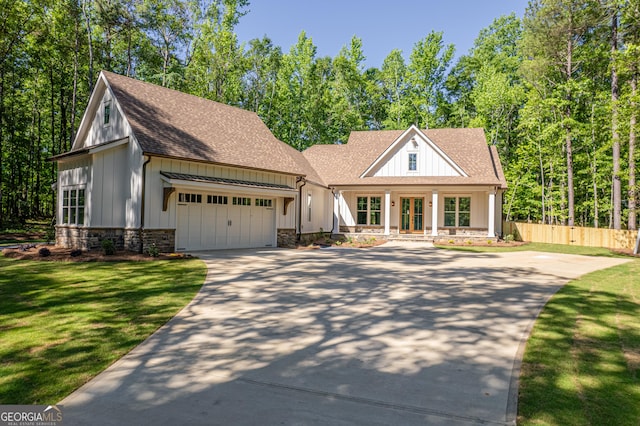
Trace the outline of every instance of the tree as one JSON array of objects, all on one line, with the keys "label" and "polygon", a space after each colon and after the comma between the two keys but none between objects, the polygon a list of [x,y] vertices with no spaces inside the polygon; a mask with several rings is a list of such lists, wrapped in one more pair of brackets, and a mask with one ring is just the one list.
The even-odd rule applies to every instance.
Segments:
[{"label": "tree", "polygon": [[146,70],[151,74],[144,77],[160,83],[163,87],[179,87],[181,83],[179,52],[185,48],[191,36],[191,12],[184,1],[177,0],[143,0],[140,7],[141,24],[161,59],[161,70]]},{"label": "tree", "polygon": [[410,60],[407,70],[407,76],[408,90],[406,95],[411,106],[409,119],[411,123],[424,128],[433,127],[443,122],[443,117],[438,117],[438,109],[444,98],[444,84],[446,80],[446,72],[454,55],[455,49],[452,44],[445,46],[443,42],[443,36],[441,32],[431,32],[426,37],[415,44],[410,56]]},{"label": "tree", "polygon": [[524,55],[530,59],[523,64],[523,71],[530,83],[539,90],[541,85],[547,85],[554,90],[549,93],[555,100],[552,107],[562,114],[557,117],[564,131],[564,150],[566,161],[566,182],[567,222],[572,227],[575,222],[574,144],[580,124],[576,112],[576,100],[583,96],[586,77],[579,72],[582,62],[589,53],[585,47],[586,37],[595,24],[593,13],[596,8],[592,0],[533,0],[525,14],[523,39]]},{"label": "tree", "polygon": [[193,53],[186,68],[187,84],[190,92],[201,97],[228,104],[239,105],[242,97],[243,77],[247,71],[246,61],[242,47],[238,43],[234,28],[238,21],[245,13],[242,9],[249,3],[245,0],[224,0],[211,3],[204,12],[198,12],[202,16],[196,27],[197,34],[194,40]]}]

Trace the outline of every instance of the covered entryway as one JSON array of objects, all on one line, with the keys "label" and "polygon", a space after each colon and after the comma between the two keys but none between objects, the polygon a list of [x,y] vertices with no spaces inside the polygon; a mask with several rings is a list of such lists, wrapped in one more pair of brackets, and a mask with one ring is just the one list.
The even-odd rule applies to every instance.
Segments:
[{"label": "covered entryway", "polygon": [[424,228],[424,198],[400,198],[400,205],[401,220],[400,233],[422,233]]}]

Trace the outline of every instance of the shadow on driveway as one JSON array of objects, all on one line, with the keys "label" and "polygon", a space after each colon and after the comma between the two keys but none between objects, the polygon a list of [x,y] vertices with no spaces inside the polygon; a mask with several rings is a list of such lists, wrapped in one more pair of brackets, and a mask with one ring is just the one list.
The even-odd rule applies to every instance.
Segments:
[{"label": "shadow on driveway", "polygon": [[64,401],[66,424],[150,424],[290,425],[328,424],[406,425],[415,424],[514,424],[521,350],[530,328],[543,305],[565,282],[582,274],[624,262],[616,259],[527,252],[478,254],[440,250],[422,245],[386,245],[371,249],[281,250],[250,250],[198,253],[210,268],[206,284],[193,302],[149,339]]}]

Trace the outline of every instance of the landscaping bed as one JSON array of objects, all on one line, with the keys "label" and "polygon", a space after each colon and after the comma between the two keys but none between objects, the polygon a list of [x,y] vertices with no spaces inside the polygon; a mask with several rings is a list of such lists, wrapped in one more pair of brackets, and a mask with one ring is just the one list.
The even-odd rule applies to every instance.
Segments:
[{"label": "landscaping bed", "polygon": [[15,248],[8,248],[1,250],[4,257],[23,260],[58,261],[79,262],[94,262],[135,261],[168,260],[189,257],[189,255],[172,253],[168,254],[160,253],[157,256],[153,257],[146,253],[145,254],[125,251],[117,251],[111,255],[107,255],[101,250],[83,251],[43,244],[23,244]]}]

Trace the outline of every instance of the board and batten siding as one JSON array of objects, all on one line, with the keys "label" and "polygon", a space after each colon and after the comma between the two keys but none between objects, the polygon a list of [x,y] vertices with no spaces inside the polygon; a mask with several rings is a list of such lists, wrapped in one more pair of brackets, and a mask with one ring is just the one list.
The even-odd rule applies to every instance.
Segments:
[{"label": "board and batten siding", "polygon": [[[215,177],[273,184],[286,185],[292,188],[296,188],[296,177],[288,175],[236,168],[177,160],[153,157],[146,167],[145,214],[145,228],[156,229],[175,229],[177,224],[176,209],[176,201],[179,190],[173,193],[169,199],[167,211],[162,211],[164,181],[160,175],[161,171],[165,172],[180,173],[201,176]],[[280,196],[276,197],[265,195],[263,197],[274,199],[274,206],[276,210],[276,228],[295,228],[295,215],[296,211],[294,203],[289,204],[286,217],[284,213],[284,199]],[[205,194],[215,194],[231,196],[238,194],[231,185],[228,190],[212,190],[195,186],[191,188],[193,192]],[[296,197],[296,192],[291,192],[291,197]],[[245,190],[251,192],[250,187]]]},{"label": "board and batten siding", "polygon": [[[409,139],[398,146],[373,172],[372,176],[381,177],[420,176],[460,176],[460,173],[453,168],[432,146],[419,136],[414,136],[415,144]],[[417,166],[415,171],[409,171],[409,153],[417,154]]]},{"label": "board and batten siding", "polygon": [[88,226],[99,227],[126,227],[127,203],[131,196],[130,191],[129,149],[128,145],[122,145],[117,147],[99,152],[91,156],[91,171],[92,175],[90,188],[87,194],[90,202]]},{"label": "board and batten siding", "polygon": [[[57,224],[62,224],[63,191],[66,189],[72,189],[82,187],[89,191],[91,180],[91,161],[89,157],[85,156],[86,157],[69,159],[58,162],[58,177],[57,182],[58,188],[56,196],[57,196]],[[85,217],[90,217],[91,204],[87,199],[85,202]]]},{"label": "board and batten siding", "polygon": [[[330,189],[308,182],[302,189],[301,216],[301,227],[300,232],[305,234],[323,232],[330,232],[333,227],[333,195]],[[311,218],[309,218],[309,200],[311,203]]]},{"label": "board and batten siding", "polygon": [[[91,123],[85,135],[79,135],[83,137],[82,146],[87,147],[93,146],[127,137],[132,134],[131,128],[127,120],[122,114],[117,102],[110,90],[103,85],[97,86],[104,88],[101,94],[96,92],[94,115],[91,119]],[[104,122],[105,114],[105,107],[108,103],[110,107],[109,121],[106,125]],[[89,107],[88,111],[92,111]],[[84,118],[89,120],[89,117]]]}]

